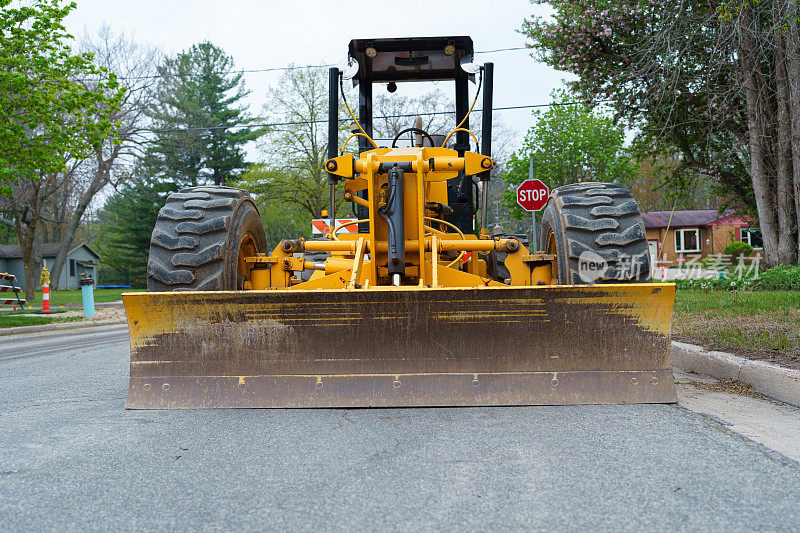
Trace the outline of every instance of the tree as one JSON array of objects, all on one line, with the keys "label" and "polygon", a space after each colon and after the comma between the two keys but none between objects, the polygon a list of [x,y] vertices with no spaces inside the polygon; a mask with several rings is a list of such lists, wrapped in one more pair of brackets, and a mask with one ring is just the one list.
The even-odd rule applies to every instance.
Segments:
[{"label": "tree", "polygon": [[74,162],[65,172],[44,174],[37,179],[21,178],[7,185],[11,190],[10,197],[0,197],[0,202],[11,215],[11,220],[4,220],[4,223],[14,228],[20,248],[25,272],[25,281],[26,299],[30,300],[34,299],[34,292],[43,264],[41,252],[42,234],[42,226],[46,219],[46,213],[48,206],[53,204],[59,191],[64,190],[68,183],[72,181],[76,166]]},{"label": "tree", "polygon": [[[678,159],[673,157],[646,157],[638,162],[637,175],[630,185],[630,189],[642,212],[653,211],[670,210],[673,206],[670,196],[671,189],[667,185],[674,170],[680,163]],[[687,208],[684,202],[681,202],[680,208]],[[674,198],[676,206],[680,201],[678,198]]]},{"label": "tree", "polygon": [[583,181],[602,181],[629,184],[635,175],[634,163],[624,147],[624,130],[607,114],[580,104],[572,104],[573,96],[562,91],[555,91],[553,95],[554,102],[545,112],[534,111],[535,124],[529,129],[522,146],[509,160],[503,178],[507,186],[504,196],[504,201],[514,217],[521,218],[526,214],[516,203],[516,187],[529,176],[530,160],[534,156],[533,175],[551,188]]},{"label": "tree", "polygon": [[170,184],[160,183],[135,174],[113,195],[107,199],[97,216],[97,223],[100,236],[98,247],[105,264],[117,270],[128,271],[130,282],[133,286],[142,287],[146,286],[147,274],[147,264],[151,234],[155,225],[159,209],[165,204],[167,195],[174,187]]},{"label": "tree", "polygon": [[[11,213],[11,219],[0,219],[4,224],[13,226],[19,238],[26,279],[26,297],[31,300],[42,262],[35,252],[42,213],[47,201],[58,187],[57,175],[72,166],[69,162],[83,159],[114,130],[114,125],[109,116],[118,106],[123,94],[114,75],[96,67],[90,54],[74,54],[68,43],[71,38],[63,26],[63,20],[75,6],[74,2],[62,7],[58,0],[36,0],[16,8],[9,7],[12,0],[0,0],[0,123],[4,124],[0,132],[0,192],[8,196],[2,202],[2,210]],[[94,87],[88,88],[81,81],[87,78],[98,80]]]},{"label": "tree", "polygon": [[[276,211],[292,216],[296,223],[290,224],[292,228],[310,228],[310,221],[320,216],[321,211],[329,207],[330,191],[327,172],[322,168],[327,158],[328,74],[326,69],[299,68],[286,71],[278,83],[267,91],[268,102],[263,108],[269,122],[293,124],[269,128],[259,145],[262,155],[262,161],[250,167],[241,177],[237,185],[257,195],[261,211],[272,213],[271,217],[265,217],[265,226],[278,223],[276,228],[266,227],[267,233],[275,233],[285,227]],[[343,144],[348,134],[345,124],[350,122],[344,103],[340,102],[340,124],[339,147]],[[344,202],[341,194],[338,194],[337,212],[342,214]],[[353,94],[347,97],[352,106]],[[358,146],[351,141],[351,148]]]},{"label": "tree", "polygon": [[[157,54],[157,49],[137,43],[123,34],[115,35],[105,26],[94,36],[85,35],[81,47],[93,55],[97,64],[119,75],[126,90],[117,110],[111,111],[110,118],[116,125],[114,135],[109,135],[93,148],[92,156],[81,162],[76,170],[74,185],[68,193],[63,187],[61,197],[54,205],[60,216],[55,220],[61,228],[57,240],[61,243],[51,270],[52,276],[52,288],[57,290],[60,274],[75,236],[87,210],[98,193],[111,183],[118,187],[131,172],[131,167],[142,153],[145,131],[150,122],[145,113],[152,100],[152,90]],[[92,80],[84,80],[85,85],[92,87],[98,84]]]},{"label": "tree", "polygon": [[[800,43],[797,39],[798,23],[796,0],[776,0],[772,2],[732,2],[726,5],[722,17],[726,27],[732,33],[729,47],[734,50],[741,69],[738,86],[744,95],[750,160],[750,174],[766,256],[768,263],[793,263],[799,260],[798,252],[800,219],[800,92],[800,71]],[[790,71],[795,79],[790,82]]]},{"label": "tree", "polygon": [[282,240],[288,238],[308,238],[312,235],[310,220],[310,216],[300,208],[291,205],[263,202],[257,198],[267,240],[269,250],[275,247]]},{"label": "tree", "polygon": [[377,93],[374,97],[373,113],[375,117],[373,121],[373,129],[376,138],[383,139],[386,146],[401,131],[407,128],[416,126],[416,115],[420,117],[422,123],[420,128],[432,135],[447,135],[455,125],[454,119],[455,105],[439,88],[417,97],[410,97],[400,93],[399,89],[394,93]]},{"label": "tree", "polygon": [[[677,209],[710,209],[715,207],[712,201],[716,194],[714,182],[707,176],[685,169],[683,173],[678,174],[681,163],[680,156],[673,154],[662,154],[655,156],[647,156],[636,162],[636,175],[628,185],[642,212]],[[675,186],[676,181],[680,181],[679,186]]]},{"label": "tree", "polygon": [[538,57],[556,68],[578,75],[569,86],[588,101],[604,101],[640,132],[639,145],[654,155],[665,150],[679,153],[682,161],[676,170],[678,176],[687,168],[707,175],[723,189],[728,204],[737,206],[746,214],[757,213],[764,237],[767,262],[791,262],[797,259],[800,170],[800,66],[796,1],[752,2],[720,0],[702,3],[685,0],[665,3],[659,0],[602,0],[588,5],[584,0],[538,1],[552,4],[556,12],[551,19],[535,18],[525,21],[522,31],[530,37]]},{"label": "tree", "polygon": [[240,102],[250,93],[244,88],[243,73],[233,73],[234,59],[210,42],[202,42],[172,58],[167,58],[158,69],[159,80],[155,93],[155,102],[148,111],[158,130],[155,139],[147,151],[147,165],[156,172],[160,179],[172,180],[189,187],[209,182],[220,186],[238,176],[247,166],[243,145],[263,134],[263,130],[241,127],[252,120]]}]

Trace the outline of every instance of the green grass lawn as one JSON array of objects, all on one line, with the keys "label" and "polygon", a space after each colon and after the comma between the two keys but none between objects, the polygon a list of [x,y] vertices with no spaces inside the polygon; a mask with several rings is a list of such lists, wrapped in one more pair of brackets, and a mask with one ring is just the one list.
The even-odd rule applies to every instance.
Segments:
[{"label": "green grass lawn", "polygon": [[58,311],[49,315],[33,316],[23,316],[26,314],[31,314],[31,311],[2,311],[0,314],[0,328],[5,328],[21,326],[40,325],[61,322],[65,322],[81,320],[81,317],[60,317]]},{"label": "green grass lawn", "polygon": [[[69,305],[76,306],[82,306],[81,290],[59,290],[51,292],[50,299],[50,303],[51,307],[65,306]],[[137,292],[132,289],[96,289],[94,292],[94,299],[96,303],[116,301],[121,300],[121,294],[125,292]],[[37,290],[35,299],[28,302],[28,305],[37,306],[42,306],[42,292]]]},{"label": "green grass lawn", "polygon": [[[64,290],[51,292],[50,304],[53,313],[49,315],[31,316],[20,316],[26,314],[30,314],[36,311],[27,310],[16,312],[10,311],[8,307],[0,309],[0,328],[6,328],[20,326],[49,324],[50,323],[80,320],[80,317],[58,317],[59,312],[62,306],[67,309],[82,308],[81,290]],[[94,291],[95,303],[117,301],[121,299],[121,294],[125,292],[136,292],[130,289],[99,289]],[[42,291],[37,291],[35,300],[29,301],[28,305],[34,307],[42,307]]]},{"label": "green grass lawn", "polygon": [[677,290],[672,330],[674,338],[700,344],[708,348],[733,352],[744,356],[772,361],[791,367],[800,368],[800,291],[723,291]]}]

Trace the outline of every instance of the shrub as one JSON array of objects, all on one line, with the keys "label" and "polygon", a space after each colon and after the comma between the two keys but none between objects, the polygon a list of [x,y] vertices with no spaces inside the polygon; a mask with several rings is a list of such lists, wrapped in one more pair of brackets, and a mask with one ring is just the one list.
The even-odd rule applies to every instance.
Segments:
[{"label": "shrub", "polygon": [[746,243],[739,241],[729,243],[724,250],[724,254],[731,255],[734,259],[740,256],[749,256],[753,251],[753,247]]},{"label": "shrub", "polygon": [[750,290],[754,291],[767,290],[795,290],[800,291],[800,266],[782,265],[759,273],[758,277],[749,277],[755,274],[748,271],[743,272],[744,276],[740,278],[731,276],[724,278],[675,280],[678,289],[713,290]]},{"label": "shrub", "polygon": [[800,266],[785,265],[781,265],[768,270],[761,273],[758,279],[754,280],[756,287],[761,290],[800,290]]},{"label": "shrub", "polygon": [[758,290],[753,279],[745,277],[741,279],[729,278],[696,279],[680,280],[674,280],[678,289],[688,289],[703,290],[707,291],[712,290],[718,291],[733,290]]}]

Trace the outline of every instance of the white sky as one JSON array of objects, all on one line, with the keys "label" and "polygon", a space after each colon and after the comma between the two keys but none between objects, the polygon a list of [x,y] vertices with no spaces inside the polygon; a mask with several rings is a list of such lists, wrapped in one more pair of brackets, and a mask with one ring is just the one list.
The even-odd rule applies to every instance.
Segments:
[{"label": "white sky", "polygon": [[[354,38],[371,38],[458,35],[470,35],[476,51],[523,46],[526,39],[516,31],[533,12],[546,13],[542,9],[523,0],[453,0],[445,2],[434,0],[363,0],[352,2],[313,0],[280,1],[265,0],[77,0],[78,7],[65,21],[72,35],[80,36],[86,30],[93,34],[105,22],[116,32],[125,32],[140,41],[152,43],[167,52],[178,52],[200,41],[209,40],[235,58],[237,68],[250,69],[285,66],[289,64],[315,64],[336,63],[346,57],[348,42]],[[494,107],[549,103],[552,89],[559,86],[564,75],[532,59],[526,50],[480,55],[475,59],[495,62]],[[253,114],[258,114],[264,101],[267,86],[276,82],[281,75],[281,71],[268,73],[251,73],[244,75],[247,86],[252,92],[250,100]],[[502,119],[520,138],[532,123],[530,110],[502,111]]]}]

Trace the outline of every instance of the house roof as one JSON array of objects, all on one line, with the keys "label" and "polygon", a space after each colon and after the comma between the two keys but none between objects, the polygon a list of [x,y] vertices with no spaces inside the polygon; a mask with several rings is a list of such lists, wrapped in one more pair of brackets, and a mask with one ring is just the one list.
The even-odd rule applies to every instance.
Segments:
[{"label": "house roof", "polygon": [[[20,245],[16,244],[10,245],[0,245],[0,257],[12,259],[21,257]],[[60,245],[59,243],[48,243],[41,245],[41,252],[43,257],[48,258],[56,256]]]},{"label": "house roof", "polygon": [[[5,258],[10,259],[21,258],[20,246],[17,243],[12,245],[0,245],[0,258]],[[42,258],[55,258],[61,244],[59,243],[46,243],[41,245]],[[81,243],[69,250],[68,255],[70,254],[80,247],[84,247],[90,251],[95,256],[99,259],[100,255],[86,243]]]},{"label": "house roof", "polygon": [[77,249],[77,248],[84,247],[88,250],[96,257],[99,259],[101,257],[99,253],[87,244],[83,242],[81,243],[70,250],[69,253],[71,253]]},{"label": "house roof", "polygon": [[657,211],[647,212],[642,214],[644,224],[646,228],[665,228],[668,226],[672,228],[691,227],[699,227],[711,225],[721,219],[728,217],[734,213],[731,209],[721,214],[716,209],[709,209],[707,210],[685,210],[665,211]]}]

